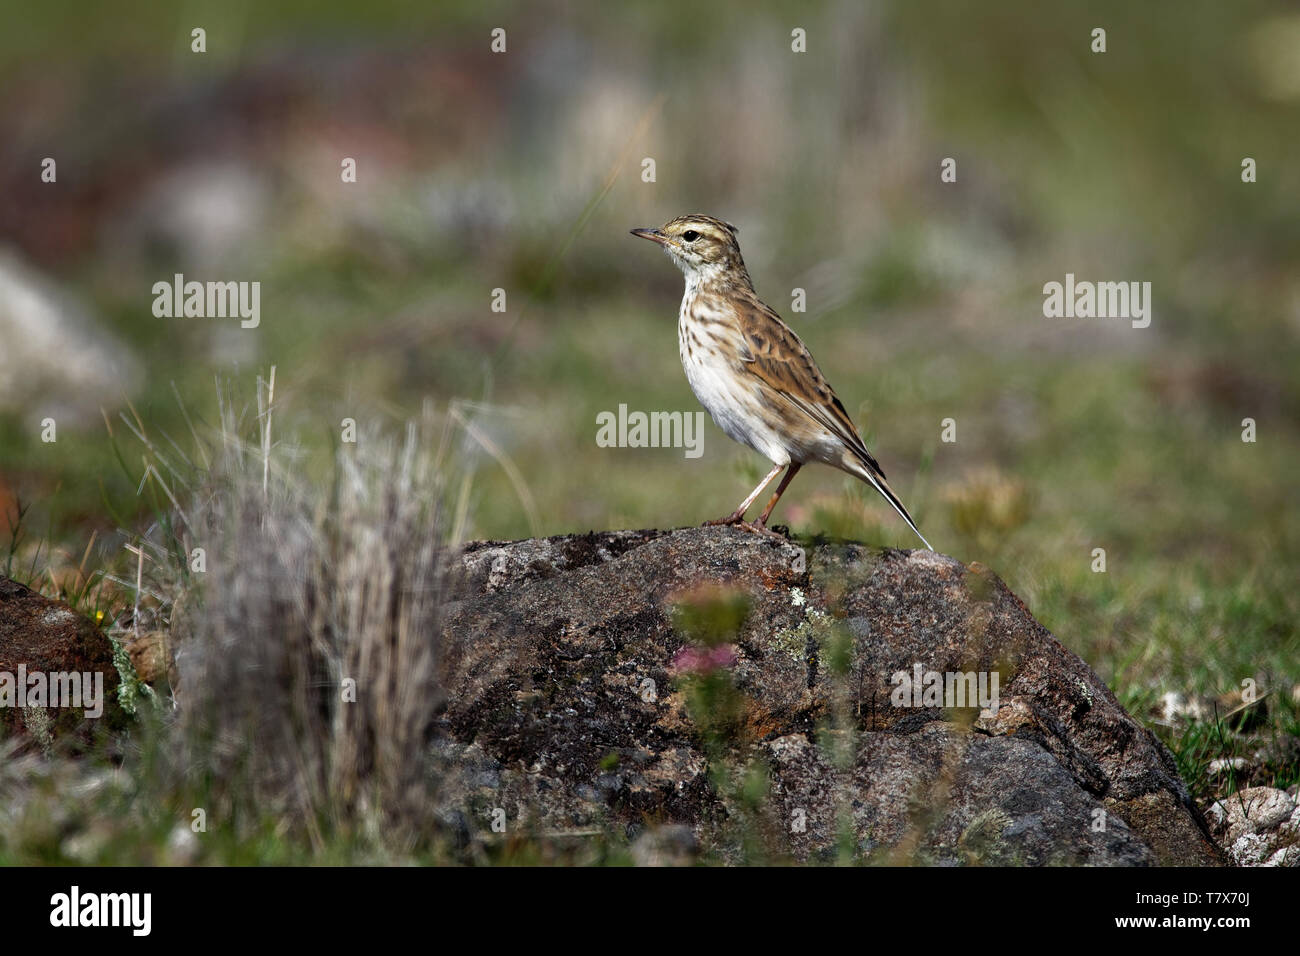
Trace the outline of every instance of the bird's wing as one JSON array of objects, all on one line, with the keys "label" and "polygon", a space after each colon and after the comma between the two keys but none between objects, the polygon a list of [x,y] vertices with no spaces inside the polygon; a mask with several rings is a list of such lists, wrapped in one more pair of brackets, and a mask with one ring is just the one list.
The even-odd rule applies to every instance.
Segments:
[{"label": "bird's wing", "polygon": [[798,337],[771,309],[755,297],[748,297],[739,309],[741,330],[746,351],[742,356],[742,370],[757,377],[766,387],[782,396],[816,423],[836,436],[866,464],[884,479],[884,472],[866,448],[852,420],[817,366],[811,354]]}]

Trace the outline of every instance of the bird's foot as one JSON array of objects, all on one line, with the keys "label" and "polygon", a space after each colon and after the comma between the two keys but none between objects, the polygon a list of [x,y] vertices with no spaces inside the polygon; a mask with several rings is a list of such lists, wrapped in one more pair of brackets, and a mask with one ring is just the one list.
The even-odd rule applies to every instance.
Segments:
[{"label": "bird's foot", "polygon": [[785,535],[766,526],[762,519],[752,522],[746,521],[742,512],[737,512],[724,518],[710,520],[703,523],[701,527],[726,526],[733,526],[745,531],[778,539],[784,541],[789,539]]},{"label": "bird's foot", "polygon": [[760,520],[752,523],[745,521],[739,522],[737,526],[746,531],[768,537],[783,541],[787,540],[786,536],[777,531],[765,526],[767,525]]},{"label": "bird's foot", "polygon": [[720,526],[739,525],[743,526],[747,524],[744,520],[743,512],[737,511],[724,518],[710,520],[703,522],[702,527]]}]

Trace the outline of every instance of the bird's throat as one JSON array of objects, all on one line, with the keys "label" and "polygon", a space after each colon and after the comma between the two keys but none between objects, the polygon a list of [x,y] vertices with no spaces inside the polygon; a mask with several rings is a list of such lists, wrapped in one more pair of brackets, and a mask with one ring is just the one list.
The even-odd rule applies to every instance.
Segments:
[{"label": "bird's throat", "polygon": [[702,294],[725,296],[743,291],[753,292],[752,281],[743,266],[739,268],[718,265],[692,269],[685,271],[685,294],[688,298]]}]

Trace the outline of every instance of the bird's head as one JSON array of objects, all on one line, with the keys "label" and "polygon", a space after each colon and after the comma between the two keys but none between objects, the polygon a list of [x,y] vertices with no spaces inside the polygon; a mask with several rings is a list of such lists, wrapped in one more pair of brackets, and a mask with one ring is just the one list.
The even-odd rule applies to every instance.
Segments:
[{"label": "bird's head", "polygon": [[631,230],[631,234],[659,243],[689,279],[740,277],[748,278],[736,236],[736,227],[722,220],[704,215],[685,215],[673,219],[660,228],[637,228]]}]

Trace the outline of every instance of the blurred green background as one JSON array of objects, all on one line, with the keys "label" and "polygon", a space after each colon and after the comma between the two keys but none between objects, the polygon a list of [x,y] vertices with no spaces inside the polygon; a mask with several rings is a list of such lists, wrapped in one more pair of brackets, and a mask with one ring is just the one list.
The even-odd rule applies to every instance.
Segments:
[{"label": "blurred green background", "polygon": [[[675,343],[682,276],[656,249],[626,233],[691,211],[735,222],[758,291],[804,338],[925,533],[939,550],[993,567],[1055,633],[1146,714],[1163,693],[1225,695],[1251,677],[1270,690],[1285,748],[1296,749],[1300,536],[1295,502],[1300,451],[1300,12],[1285,3],[939,3],[738,4],[223,3],[6,4],[0,42],[0,508],[28,505],[25,561],[42,541],[55,587],[95,534],[90,567],[112,566],[142,508],[138,454],[119,467],[106,428],[130,401],[149,427],[184,444],[183,404],[197,420],[216,419],[217,380],[243,384],[276,365],[277,440],[304,446],[321,465],[344,417],[397,430],[427,402],[472,424],[485,443],[462,431],[458,463],[469,475],[465,535],[503,539],[601,528],[686,526],[729,512],[768,466],[708,423],[700,459],[678,450],[598,448],[596,413],[619,408],[695,412]],[[911,533],[870,489],[826,468],[804,470],[775,513],[791,529],[912,548]],[[188,279],[261,281],[261,327],[242,331],[235,320],[154,318],[151,285],[179,271]],[[1042,285],[1065,278],[1151,282],[1155,317],[1145,330],[1118,319],[1044,319]],[[357,159],[358,182],[340,182],[341,158]],[[40,182],[42,158],[57,159],[57,183]],[[39,440],[46,415],[57,418],[58,442]],[[191,53],[192,28],[206,29],[207,53]],[[957,182],[939,181],[943,158],[957,160]],[[1093,27],[1107,30],[1107,52],[1091,53]],[[791,52],[792,29],[806,30],[808,53]],[[792,289],[806,289],[807,312],[791,313]],[[1242,183],[1242,158],[1256,160],[1258,182]],[[495,27],[506,29],[506,53],[489,50]],[[1258,441],[1242,442],[1242,419],[1257,422]],[[1094,548],[1106,549],[1107,573],[1092,572]],[[496,287],[507,290],[507,312],[490,310]],[[945,418],[956,420],[956,443],[939,440]],[[644,158],[655,159],[656,181],[642,181]]]}]

